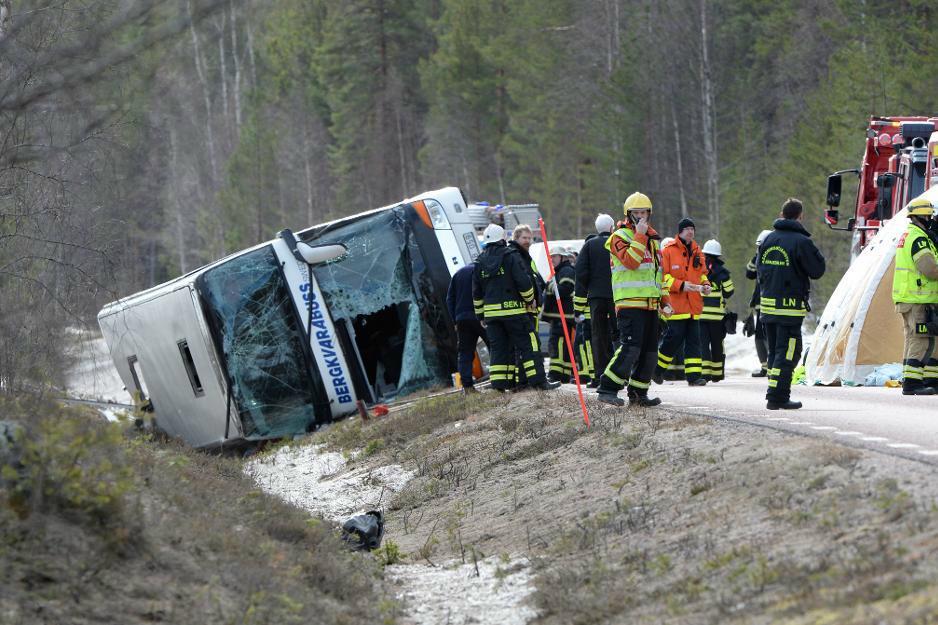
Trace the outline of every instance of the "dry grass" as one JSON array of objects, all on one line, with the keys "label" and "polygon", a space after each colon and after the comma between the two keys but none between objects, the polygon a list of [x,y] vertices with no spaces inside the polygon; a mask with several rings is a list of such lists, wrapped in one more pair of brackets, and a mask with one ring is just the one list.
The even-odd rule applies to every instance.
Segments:
[{"label": "dry grass", "polygon": [[[80,423],[79,431],[99,433],[81,457],[82,470],[66,476],[46,472],[43,493],[53,481],[71,498],[31,493],[27,506],[15,505],[16,480],[6,479],[0,489],[0,620],[5,624],[66,623],[254,623],[351,623],[392,621],[398,607],[382,594],[378,566],[370,557],[346,552],[333,527],[260,492],[243,474],[239,459],[207,455],[173,443],[157,443],[146,437],[112,438],[115,428],[72,411],[46,405],[12,410],[7,404],[6,415],[28,423],[31,443],[45,449],[44,460],[73,452],[65,442],[51,438],[49,423]],[[113,498],[95,507],[95,497],[75,496],[81,490],[88,493],[108,492]],[[126,477],[131,488],[120,490],[106,488],[115,475]]]}]

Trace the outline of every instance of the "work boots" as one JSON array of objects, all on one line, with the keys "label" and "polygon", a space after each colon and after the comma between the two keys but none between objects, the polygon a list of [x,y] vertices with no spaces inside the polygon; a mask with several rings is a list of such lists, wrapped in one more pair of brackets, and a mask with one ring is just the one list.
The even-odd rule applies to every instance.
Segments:
[{"label": "work boots", "polygon": [[789,400],[783,402],[768,400],[766,406],[767,409],[772,410],[780,410],[778,409],[789,410],[800,409],[802,406],[802,402]]},{"label": "work boots", "polygon": [[915,385],[916,386],[909,385],[909,386],[903,385],[902,395],[936,395],[936,390],[933,386]]},{"label": "work boots", "polygon": [[554,390],[560,387],[562,383],[558,381],[546,380],[539,384],[533,385],[531,388],[544,391]]},{"label": "work boots", "polygon": [[767,377],[767,371],[763,366],[763,368],[751,372],[751,377],[755,378],[762,377]]},{"label": "work boots", "polygon": [[625,401],[615,393],[611,392],[604,392],[601,388],[597,395],[597,398],[600,402],[614,406],[621,407],[625,405]]}]

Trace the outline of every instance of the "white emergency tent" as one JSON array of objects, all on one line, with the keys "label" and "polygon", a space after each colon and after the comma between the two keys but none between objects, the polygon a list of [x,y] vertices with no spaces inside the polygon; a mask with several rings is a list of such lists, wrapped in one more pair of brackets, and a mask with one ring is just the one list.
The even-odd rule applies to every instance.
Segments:
[{"label": "white emergency tent", "polygon": [[[908,225],[907,212],[904,208],[883,226],[871,243],[859,254],[841,280],[827,304],[817,327],[812,346],[805,359],[806,383],[827,385],[839,382],[846,385],[861,385],[868,374],[881,365],[902,362],[904,339],[901,317],[897,314],[891,297],[896,246]],[[920,196],[938,202],[938,187],[933,187]]]}]

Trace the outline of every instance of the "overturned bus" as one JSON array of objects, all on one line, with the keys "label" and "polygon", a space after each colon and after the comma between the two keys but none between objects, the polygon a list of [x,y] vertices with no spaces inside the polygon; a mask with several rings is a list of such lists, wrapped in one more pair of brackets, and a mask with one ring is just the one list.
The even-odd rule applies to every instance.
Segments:
[{"label": "overturned bus", "polygon": [[[451,186],[395,204],[292,233],[285,231],[276,239],[239,252],[166,283],[109,304],[101,310],[97,318],[116,367],[128,390],[153,413],[156,427],[197,447],[215,447],[234,442],[277,438],[315,429],[319,425],[355,411],[358,399],[368,404],[448,382],[455,367],[456,335],[444,301],[451,275],[479,254],[477,232],[484,224],[468,207],[460,190]],[[302,245],[340,249],[345,253],[328,262],[309,261],[296,251]]]}]

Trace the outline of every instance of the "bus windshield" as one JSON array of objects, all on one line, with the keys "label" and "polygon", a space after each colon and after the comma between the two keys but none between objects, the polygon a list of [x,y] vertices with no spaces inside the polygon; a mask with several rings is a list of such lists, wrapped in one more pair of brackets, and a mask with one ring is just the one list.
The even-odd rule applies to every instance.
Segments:
[{"label": "bus windshield", "polygon": [[[354,342],[363,375],[374,398],[388,399],[434,384],[448,381],[449,369],[445,354],[455,353],[455,347],[441,345],[448,331],[442,322],[449,274],[432,230],[412,223],[415,218],[402,206],[330,228],[316,237],[316,243],[343,243],[349,252],[342,261],[315,268],[314,272],[336,326]],[[415,227],[427,236],[426,242],[418,242]],[[439,258],[433,257],[431,268],[424,256],[435,252]],[[437,271],[446,277],[440,279],[432,275]]]},{"label": "bus windshield", "polygon": [[248,439],[278,437],[309,430],[316,423],[317,412],[321,421],[329,420],[328,405],[318,370],[311,368],[303,340],[304,334],[290,292],[271,246],[265,246],[213,268],[198,278],[196,283],[217,349],[221,353],[232,388],[232,395]]}]

